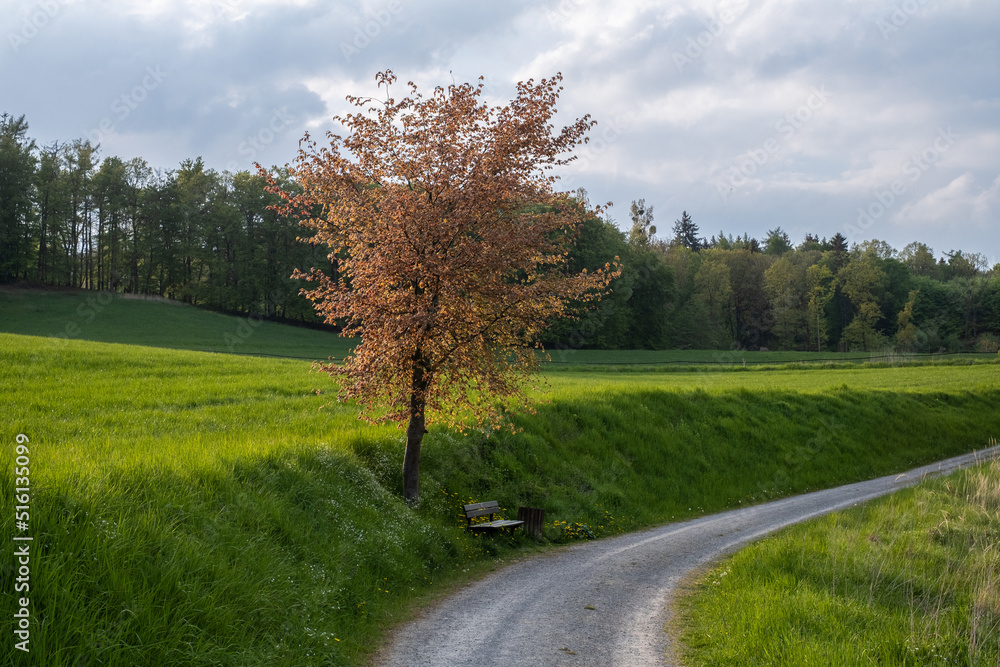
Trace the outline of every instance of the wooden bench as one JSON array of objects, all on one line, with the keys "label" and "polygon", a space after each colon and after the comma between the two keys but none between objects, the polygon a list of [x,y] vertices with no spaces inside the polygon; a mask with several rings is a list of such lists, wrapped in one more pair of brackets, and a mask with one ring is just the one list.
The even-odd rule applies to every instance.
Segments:
[{"label": "wooden bench", "polygon": [[[470,504],[462,506],[468,523],[467,529],[474,532],[494,532],[509,528],[512,529],[526,523],[521,520],[510,520],[500,519],[494,520],[494,515],[499,512],[499,505],[497,501],[488,501]],[[477,517],[489,515],[491,521],[487,522],[472,524],[472,519]]]}]

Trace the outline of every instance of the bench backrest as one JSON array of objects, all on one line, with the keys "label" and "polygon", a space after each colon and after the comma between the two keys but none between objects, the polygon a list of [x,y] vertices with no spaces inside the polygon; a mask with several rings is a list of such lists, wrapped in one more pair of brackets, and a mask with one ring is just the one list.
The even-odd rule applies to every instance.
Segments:
[{"label": "bench backrest", "polygon": [[481,516],[494,514],[500,512],[498,501],[486,501],[488,502],[483,502],[465,505],[463,507],[467,519]]}]

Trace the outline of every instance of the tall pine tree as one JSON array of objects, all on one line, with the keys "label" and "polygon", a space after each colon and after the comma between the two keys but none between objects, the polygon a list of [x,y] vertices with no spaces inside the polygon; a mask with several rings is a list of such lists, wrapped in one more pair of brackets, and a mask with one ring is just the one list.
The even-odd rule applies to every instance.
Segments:
[{"label": "tall pine tree", "polygon": [[17,119],[5,113],[0,118],[0,283],[25,278],[32,260],[31,256],[34,236],[32,228],[33,207],[32,203],[33,183],[36,166],[34,141],[27,138],[28,125],[23,115]]},{"label": "tall pine tree", "polygon": [[688,213],[685,210],[682,214],[682,218],[676,221],[673,228],[674,238],[674,242],[682,245],[696,252],[700,251],[705,245],[704,239],[698,238],[699,228],[692,220]]}]

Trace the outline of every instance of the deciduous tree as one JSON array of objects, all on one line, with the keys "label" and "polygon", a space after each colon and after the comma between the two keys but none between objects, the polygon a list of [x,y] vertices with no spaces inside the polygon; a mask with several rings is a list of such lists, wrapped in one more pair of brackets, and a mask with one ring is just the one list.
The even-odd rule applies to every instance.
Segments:
[{"label": "deciduous tree", "polygon": [[807,267],[797,259],[803,255],[796,256],[786,251],[764,273],[764,289],[771,303],[773,316],[772,332],[777,338],[781,349],[796,349],[808,340],[807,307],[808,300],[806,275]]},{"label": "deciduous tree", "polygon": [[328,246],[338,266],[332,276],[316,270],[296,274],[317,284],[305,292],[328,322],[344,322],[343,335],[360,337],[361,342],[343,363],[321,366],[339,381],[341,399],[357,399],[367,420],[407,422],[403,474],[404,495],[411,504],[417,500],[420,450],[426,427],[433,419],[461,427],[472,416],[478,426],[496,422],[507,408],[526,405],[525,381],[536,365],[535,341],[549,320],[566,314],[567,302],[598,298],[617,271],[610,266],[596,272],[568,273],[564,268],[575,230],[586,213],[578,200],[555,192],[552,170],[573,159],[565,154],[583,141],[593,123],[587,116],[556,132],[551,124],[563,77],[518,83],[516,98],[504,107],[491,107],[482,100],[483,83],[440,86],[425,98],[411,81],[409,95],[398,101],[389,96],[395,76],[387,70],[376,77],[386,99],[347,98],[362,111],[335,118],[348,131],[345,137],[328,132],[329,147],[320,148],[307,135],[293,171],[302,194],[284,192],[287,213],[301,216],[303,225],[314,232],[311,242]]},{"label": "deciduous tree", "polygon": [[914,290],[909,293],[908,300],[904,308],[898,315],[897,347],[902,351],[907,352],[915,351],[920,343],[919,338],[919,331],[914,322],[914,308],[919,290]]},{"label": "deciduous tree", "polygon": [[912,242],[903,248],[899,256],[900,260],[912,271],[914,275],[925,276],[932,276],[936,267],[936,263],[932,249],[923,243],[917,242]]},{"label": "deciduous tree", "polygon": [[884,292],[886,284],[886,275],[880,266],[875,252],[870,250],[863,252],[855,252],[845,267],[839,271],[836,278],[844,295],[849,299],[855,310],[855,315],[842,332],[841,346],[848,350],[855,349],[866,351],[872,351],[885,341],[875,328],[883,317],[883,313],[879,305],[880,296]]},{"label": "deciduous tree", "polygon": [[629,242],[635,246],[644,248],[649,246],[653,236],[656,234],[656,228],[653,224],[653,205],[647,207],[644,199],[632,200],[630,211],[630,217],[632,221],[632,227],[629,233]]},{"label": "deciduous tree", "polygon": [[703,260],[694,278],[696,296],[702,306],[707,317],[705,324],[705,337],[713,347],[728,347],[733,340],[733,328],[734,312],[729,268],[725,260],[725,251],[718,249],[710,249],[703,252]]},{"label": "deciduous tree", "polygon": [[745,349],[754,349],[762,346],[773,322],[773,314],[770,302],[765,291],[765,282],[764,275],[772,260],[769,256],[746,249],[741,249],[730,252],[726,258],[730,271],[730,282],[732,292],[735,336],[738,344]]},{"label": "deciduous tree", "polygon": [[828,304],[834,296],[835,286],[832,273],[826,265],[817,263],[808,267],[806,271],[808,306],[807,326],[809,331],[810,346],[815,342],[817,352],[821,352],[828,339],[828,324],[825,313]]}]

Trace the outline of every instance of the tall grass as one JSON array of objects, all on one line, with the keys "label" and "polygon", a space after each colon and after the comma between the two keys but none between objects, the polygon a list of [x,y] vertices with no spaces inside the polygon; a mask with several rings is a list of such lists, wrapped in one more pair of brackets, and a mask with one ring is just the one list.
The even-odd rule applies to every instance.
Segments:
[{"label": "tall grass", "polygon": [[982,667],[1000,665],[1000,460],[896,493],[885,499],[788,529],[725,560],[702,579],[693,594],[682,602],[682,623],[688,665],[790,665],[823,664],[850,665],[960,665]]},{"label": "tall grass", "polygon": [[[0,420],[0,468],[12,468],[14,435],[22,432],[31,439],[31,532],[40,555],[32,563],[32,655],[1,653],[0,664],[107,664],[354,665],[362,662],[386,628],[417,596],[532,543],[527,537],[475,537],[463,531],[462,502],[496,499],[510,516],[520,504],[546,509],[548,541],[598,536],[799,491],[882,474],[980,446],[1000,427],[1000,388],[991,367],[870,369],[708,374],[552,374],[536,414],[516,417],[517,433],[459,435],[433,427],[424,442],[421,507],[413,512],[401,501],[401,431],[360,423],[354,406],[332,402],[328,377],[309,373],[309,362],[178,351],[123,345],[0,334],[0,390],[6,401]],[[0,598],[13,610],[12,560],[0,560]],[[12,477],[4,475],[0,495],[3,507],[13,507]],[[12,512],[0,513],[2,535],[15,534]]]}]

